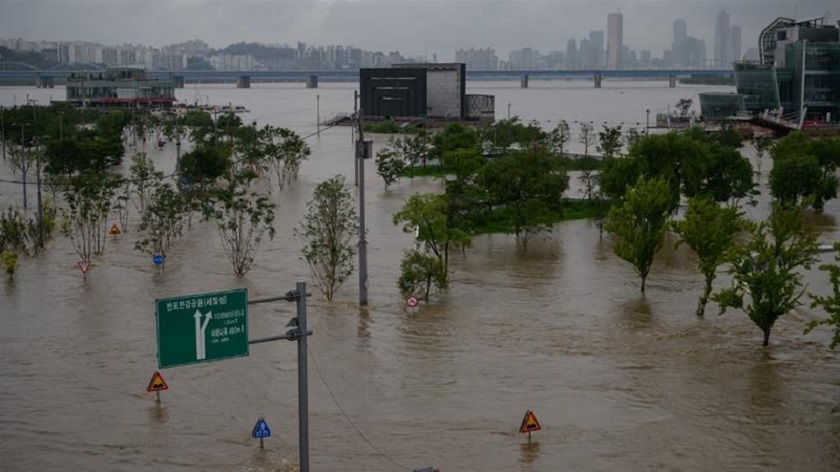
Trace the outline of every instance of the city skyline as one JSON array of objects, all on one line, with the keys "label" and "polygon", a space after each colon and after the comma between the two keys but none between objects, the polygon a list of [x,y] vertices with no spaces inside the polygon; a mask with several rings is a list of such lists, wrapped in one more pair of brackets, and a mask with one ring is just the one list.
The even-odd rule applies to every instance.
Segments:
[{"label": "city skyline", "polygon": [[0,29],[5,37],[20,37],[26,40],[68,41],[81,40],[115,45],[140,43],[157,47],[199,38],[217,49],[241,41],[293,45],[298,41],[316,45],[349,44],[368,50],[397,51],[408,57],[437,55],[440,61],[453,60],[457,49],[494,48],[501,59],[517,49],[532,48],[543,52],[564,51],[569,40],[580,42],[594,31],[608,32],[608,14],[621,12],[623,19],[622,43],[636,51],[650,51],[653,57],[661,57],[673,44],[673,20],[684,19],[690,36],[705,42],[709,58],[713,57],[716,15],[724,8],[729,13],[731,24],[741,26],[742,52],[756,46],[759,30],[778,16],[813,17],[828,14],[834,23],[838,9],[833,2],[819,0],[791,2],[761,1],[726,2],[703,0],[662,2],[621,0],[591,2],[569,1],[486,1],[422,2],[401,0],[387,1],[246,1],[235,3],[227,1],[143,2],[130,1],[108,2],[67,0],[37,1],[0,0]]}]

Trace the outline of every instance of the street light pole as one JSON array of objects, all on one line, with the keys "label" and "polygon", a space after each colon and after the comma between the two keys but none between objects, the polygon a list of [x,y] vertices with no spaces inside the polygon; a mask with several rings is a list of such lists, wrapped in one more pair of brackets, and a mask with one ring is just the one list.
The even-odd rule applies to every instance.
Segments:
[{"label": "street light pole", "polygon": [[358,172],[359,200],[359,306],[368,306],[368,293],[367,256],[367,247],[365,222],[364,177],[364,159],[366,156],[366,145],[364,139],[363,120],[364,108],[360,108],[358,112],[358,138],[355,155],[356,167]]},{"label": "street light pole", "polygon": [[649,123],[650,113],[650,109],[646,109],[646,127],[645,134],[648,135],[649,135],[649,127],[650,129]]},{"label": "street light pole", "polygon": [[2,155],[4,162],[6,159],[6,137],[5,128],[4,107],[0,105],[0,135],[2,135]]},{"label": "street light pole", "polygon": [[507,119],[510,120],[511,116],[511,105],[510,101],[507,105]]},{"label": "street light pole", "polygon": [[[35,149],[36,170],[37,206],[37,221],[38,227],[37,246],[40,250],[44,247],[43,232],[43,215],[42,194],[41,163],[40,154],[37,146],[38,142],[33,134],[33,145]],[[33,133],[36,128],[36,110],[37,100],[32,99],[33,115]]]}]

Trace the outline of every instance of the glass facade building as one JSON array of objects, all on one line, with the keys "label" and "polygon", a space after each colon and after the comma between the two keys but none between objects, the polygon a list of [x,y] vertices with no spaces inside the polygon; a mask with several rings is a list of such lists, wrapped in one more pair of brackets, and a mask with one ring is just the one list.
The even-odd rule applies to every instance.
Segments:
[{"label": "glass facade building", "polygon": [[[840,123],[840,31],[838,27],[824,24],[824,19],[820,18],[798,22],[785,18],[779,18],[766,27],[759,36],[760,62],[738,62],[734,64],[737,94],[743,97],[743,111],[759,114],[772,111],[793,119],[799,119],[821,123]],[[713,114],[716,108],[711,102],[704,105],[704,99],[701,93],[701,109]]]}]

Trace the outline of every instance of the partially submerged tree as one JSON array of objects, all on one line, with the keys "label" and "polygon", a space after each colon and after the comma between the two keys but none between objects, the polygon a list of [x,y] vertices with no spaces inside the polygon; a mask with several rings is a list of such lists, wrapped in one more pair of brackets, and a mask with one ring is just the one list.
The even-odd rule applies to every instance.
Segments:
[{"label": "partially submerged tree", "polygon": [[730,207],[723,208],[709,197],[696,197],[689,200],[689,206],[683,220],[672,222],[672,229],[681,237],[676,245],[687,244],[698,256],[698,267],[704,278],[704,290],[699,299],[696,312],[696,316],[703,316],[705,312],[705,307],[712,291],[712,285],[716,276],[717,269],[725,260],[725,256],[733,244],[735,234],[743,227],[741,217],[737,209]]},{"label": "partially submerged tree", "polygon": [[579,140],[578,138],[579,143],[584,146],[584,156],[588,156],[589,148],[596,143],[597,136],[591,123],[582,122],[580,125]]},{"label": "partially submerged tree", "polygon": [[376,158],[377,173],[383,180],[386,191],[390,186],[398,181],[400,176],[404,171],[406,166],[405,162],[397,151],[390,147],[378,151]]},{"label": "partially submerged tree", "polygon": [[546,143],[550,151],[557,157],[563,157],[565,154],[565,150],[566,144],[571,140],[571,133],[567,121],[560,119],[553,130],[546,135]]},{"label": "partially submerged tree", "polygon": [[748,224],[750,239],[744,244],[735,246],[727,259],[732,282],[730,287],[715,293],[711,298],[720,305],[722,315],[729,308],[741,309],[762,330],[764,347],[768,345],[772,327],[778,318],[801,305],[800,300],[805,291],[801,269],[808,269],[816,259],[817,248],[816,237],[803,227],[801,206],[784,207],[774,202],[773,211],[767,221]]},{"label": "partially submerged tree", "polygon": [[303,257],[311,268],[318,287],[328,300],[332,300],[336,292],[352,273],[354,268],[353,259],[355,252],[352,238],[357,235],[359,230],[356,213],[351,195],[345,184],[343,176],[338,175],[317,185],[312,198],[307,205],[307,212],[294,233],[304,240]]},{"label": "partially submerged tree", "polygon": [[603,130],[598,133],[599,146],[595,149],[601,154],[603,158],[611,158],[616,157],[620,154],[622,146],[622,126],[620,125],[611,127],[603,124]]},{"label": "partially submerged tree", "polygon": [[440,262],[443,269],[443,280],[447,280],[449,255],[450,249],[454,246],[465,247],[469,245],[472,238],[468,232],[461,228],[450,226],[447,214],[448,204],[445,196],[433,194],[415,194],[410,197],[400,211],[393,215],[393,221],[396,226],[402,224],[403,231],[416,234],[418,243],[422,243],[426,251],[432,253]]},{"label": "partially submerged tree", "polygon": [[144,152],[134,154],[131,158],[132,162],[129,169],[129,181],[134,197],[134,204],[138,212],[141,217],[146,214],[147,208],[163,177],[163,173],[155,170],[153,162]]},{"label": "partially submerged tree", "polygon": [[241,276],[249,271],[263,238],[266,233],[273,239],[275,233],[274,222],[274,204],[265,196],[249,190],[250,183],[256,176],[252,171],[233,170],[228,172],[226,186],[212,190],[204,209],[205,217],[214,222],[226,256],[232,265],[235,273]]},{"label": "partially submerged tree", "polygon": [[806,327],[805,332],[806,334],[818,326],[822,325],[831,326],[834,330],[832,339],[830,345],[830,349],[835,349],[840,343],[840,265],[836,264],[840,261],[840,243],[835,243],[834,248],[836,254],[834,264],[829,264],[819,265],[821,270],[828,272],[832,287],[832,291],[831,295],[825,296],[810,294],[812,301],[811,308],[822,307],[829,316],[825,319],[810,321]]},{"label": "partially submerged tree", "polygon": [[175,240],[181,236],[190,208],[186,195],[179,192],[167,183],[159,183],[146,207],[145,212],[141,216],[140,230],[145,232],[146,236],[135,243],[135,249],[154,255],[158,254],[164,257],[165,261]]},{"label": "partially submerged tree", "polygon": [[646,179],[642,177],[637,182],[635,186],[628,188],[622,205],[611,208],[605,221],[604,228],[618,237],[613,249],[616,255],[625,261],[630,262],[641,279],[641,292],[645,292],[646,281],[656,253],[662,247],[669,217],[672,210],[671,195],[668,183],[660,178]]},{"label": "partially submerged tree", "polygon": [[66,205],[64,209],[64,216],[69,223],[70,236],[75,250],[83,261],[90,261],[92,255],[100,255],[104,250],[104,241],[107,229],[107,218],[111,208],[112,199],[122,180],[114,175],[99,173],[88,173],[72,178],[64,193]]},{"label": "partially submerged tree", "polygon": [[517,238],[526,247],[530,235],[550,229],[556,214],[560,209],[562,193],[568,188],[568,176],[560,166],[560,161],[542,148],[532,148],[490,161],[482,170],[480,178],[481,185],[493,199],[492,204],[503,209],[503,219],[509,221]]},{"label": "partially submerged tree", "polygon": [[402,296],[406,297],[414,295],[418,296],[428,303],[432,289],[441,290],[447,288],[447,277],[440,259],[431,254],[420,251],[416,249],[407,250],[401,262],[401,272],[398,282],[398,287]]}]

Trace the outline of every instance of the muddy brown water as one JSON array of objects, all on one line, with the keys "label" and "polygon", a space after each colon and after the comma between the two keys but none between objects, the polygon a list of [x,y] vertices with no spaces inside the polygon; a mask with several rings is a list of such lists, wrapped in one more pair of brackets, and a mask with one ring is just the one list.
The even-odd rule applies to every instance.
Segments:
[{"label": "muddy brown water", "polygon": [[[407,313],[395,287],[402,251],[413,244],[412,236],[391,225],[391,216],[409,195],[440,188],[432,179],[405,180],[386,192],[367,163],[367,213],[369,233],[370,308],[358,310],[355,274],[331,304],[317,293],[292,233],[317,182],[343,172],[352,184],[350,130],[336,127],[308,140],[314,150],[295,185],[272,196],[277,203],[277,238],[263,244],[252,272],[242,279],[233,275],[210,225],[195,222],[173,249],[164,271],[155,271],[149,257],[132,250],[136,231],[108,240],[105,254],[96,260],[86,282],[80,275],[70,242],[58,237],[41,257],[23,260],[15,281],[0,284],[0,470],[170,470],[285,471],[297,461],[297,393],[296,346],[288,342],[253,345],[249,357],[163,370],[168,387],[159,406],[144,389],[156,367],[154,299],[247,286],[251,297],[285,294],[298,281],[310,282],[310,429],[312,471],[397,471],[432,465],[444,471],[557,471],[840,470],[840,361],[827,347],[830,332],[824,328],[803,336],[803,324],[822,314],[805,306],[778,321],[768,348],[762,349],[760,331],[739,311],[718,317],[712,304],[704,320],[693,316],[702,281],[690,250],[667,245],[657,258],[644,297],[631,267],[617,258],[591,221],[567,221],[523,250],[510,235],[481,235],[467,252],[452,255],[452,288],[432,304]],[[525,91],[513,83],[470,84],[471,92],[496,94],[497,108],[544,122],[560,118],[631,123],[648,108],[657,108],[711,87],[667,89],[660,83],[607,83],[600,92],[578,83],[534,83]],[[353,84],[323,84],[319,90],[304,90],[301,85],[255,85],[249,91],[214,85],[178,90],[183,99],[209,95],[211,102],[242,104],[252,110],[243,118],[293,127],[303,134],[314,131],[315,95],[320,95],[321,117],[351,108]],[[251,306],[251,337],[278,334],[295,311],[290,303]],[[826,241],[836,240],[839,203],[831,201],[825,213],[808,219]],[[526,409],[534,410],[543,428],[529,442],[517,429]],[[1,103],[22,102],[24,94],[61,94],[60,90],[0,88]],[[273,431],[262,451],[249,434],[258,416],[264,416]],[[805,273],[812,292],[829,293],[826,274],[813,269]],[[157,149],[146,147],[161,169],[172,170],[174,148]],[[0,184],[0,202],[20,201],[19,185]],[[758,219],[767,213],[766,199],[749,213]],[[14,177],[3,163],[0,178]],[[723,273],[715,286],[728,282]]]}]

